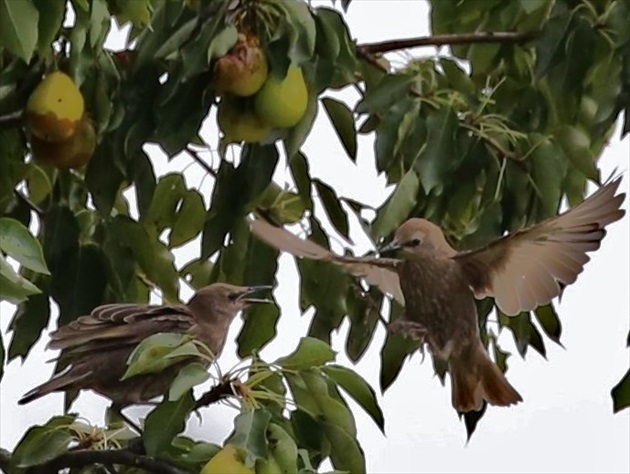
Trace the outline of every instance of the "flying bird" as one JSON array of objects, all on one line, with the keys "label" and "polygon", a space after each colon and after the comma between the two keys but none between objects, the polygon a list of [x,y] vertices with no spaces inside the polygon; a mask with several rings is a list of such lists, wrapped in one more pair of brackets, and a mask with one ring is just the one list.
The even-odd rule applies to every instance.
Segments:
[{"label": "flying bird", "polygon": [[267,286],[242,287],[223,283],[215,283],[198,290],[186,305],[166,306],[115,303],[97,307],[88,315],[83,316],[51,333],[51,339],[47,348],[61,350],[60,359],[70,362],[66,371],[54,375],[51,379],[26,393],[18,403],[25,404],[52,392],[85,389],[90,389],[111,399],[117,409],[133,404],[146,402],[165,393],[182,367],[188,364],[190,360],[174,364],[157,373],[142,373],[120,381],[126,371],[129,357],[139,343],[149,336],[159,333],[174,333],[189,334],[208,346],[216,357],[221,353],[230,324],[238,312],[251,304],[269,302],[268,300],[250,297],[254,293],[271,287]]},{"label": "flying bird", "polygon": [[484,400],[493,405],[506,406],[523,400],[489,356],[479,336],[475,298],[494,297],[496,305],[504,314],[512,316],[548,303],[561,293],[562,288],[574,282],[589,260],[587,253],[598,249],[606,233],[605,227],[623,217],[626,211],[620,209],[626,194],[616,194],[621,178],[617,178],[605,185],[584,201],[570,210],[531,227],[511,233],[475,250],[458,252],[450,246],[440,228],[426,219],[410,218],[398,228],[391,243],[380,251],[400,250],[404,256],[400,259],[338,256],[311,241],[302,239],[281,228],[275,227],[260,219],[250,220],[250,229],[258,238],[279,249],[299,257],[329,261],[341,265],[346,271],[375,285],[405,306],[405,314],[390,326],[391,332],[401,331],[426,342],[434,355],[448,362],[452,381],[452,404],[458,412],[480,410]]}]

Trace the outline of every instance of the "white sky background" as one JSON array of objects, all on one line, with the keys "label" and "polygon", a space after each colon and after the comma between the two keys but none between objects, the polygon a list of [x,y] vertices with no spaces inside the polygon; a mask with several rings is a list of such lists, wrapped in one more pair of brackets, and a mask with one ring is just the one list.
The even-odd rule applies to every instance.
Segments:
[{"label": "white sky background", "polygon": [[[525,362],[517,353],[508,330],[500,337],[500,344],[514,354],[509,360],[508,378],[524,397],[524,402],[513,408],[489,408],[467,447],[464,428],[450,404],[450,386],[442,387],[428,362],[422,364],[419,354],[406,363],[396,383],[379,399],[386,418],[386,436],[354,405],[360,441],[367,455],[368,472],[477,472],[482,473],[567,472],[630,472],[630,410],[613,416],[610,390],[628,369],[629,353],[625,346],[629,319],[629,224],[628,217],[610,227],[609,234],[576,283],[567,289],[558,310],[563,326],[563,349],[548,341],[547,362],[531,349]],[[359,137],[359,158],[356,166],[346,156],[325,113],[321,112],[304,150],[310,162],[312,175],[334,185],[340,194],[376,206],[393,190],[384,188],[385,178],[375,176],[372,138]],[[0,390],[0,445],[11,450],[30,426],[43,423],[63,410],[63,395],[54,394],[22,407],[16,402],[24,392],[49,378],[54,365],[44,363],[53,356],[44,351],[47,336],[34,347],[27,361],[9,363]],[[354,37],[363,42],[429,34],[427,3],[419,1],[354,1],[346,18]],[[277,336],[261,353],[267,361],[289,353],[309,327],[310,313],[301,318],[298,306],[299,283],[292,257],[282,256],[278,275],[279,285],[275,293],[283,313]],[[230,433],[236,410],[223,406],[213,406],[202,410],[203,426],[193,417],[189,422],[189,433],[194,437],[220,443]],[[605,177],[616,168],[626,173],[621,188],[628,193],[628,159],[630,155],[630,139],[619,142],[617,134],[599,162]],[[380,327],[366,355],[354,368],[378,391],[379,354],[385,333]],[[90,393],[82,394],[72,409],[94,423],[102,424],[106,400]],[[164,155],[151,146],[151,155],[158,174],[188,166],[191,160],[183,154],[169,163]],[[243,322],[237,317],[219,362],[224,371],[237,362],[234,340]],[[343,355],[348,326],[345,322],[340,332],[332,335],[339,363],[353,366]],[[6,346],[10,339],[7,329],[13,307],[2,302],[0,324]],[[195,164],[186,168],[187,185],[197,188],[203,179],[202,170]],[[204,126],[205,138],[214,146],[218,138],[213,115]],[[353,222],[356,249],[359,253],[369,248],[369,243]],[[194,249],[185,248],[176,252],[179,266],[192,258]],[[349,101],[356,101],[356,93],[350,91],[334,95]],[[423,56],[435,55],[435,48],[419,48],[417,54]],[[274,179],[284,185],[284,168],[280,165]],[[139,417],[145,410],[133,407],[126,413]],[[203,180],[202,192],[209,192],[212,179]]]}]

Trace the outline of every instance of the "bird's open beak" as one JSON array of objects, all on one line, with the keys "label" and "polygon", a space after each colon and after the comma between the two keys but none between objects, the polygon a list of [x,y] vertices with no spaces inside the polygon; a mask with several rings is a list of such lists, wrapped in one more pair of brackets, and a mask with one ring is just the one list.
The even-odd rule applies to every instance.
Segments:
[{"label": "bird's open beak", "polygon": [[380,254],[393,251],[401,249],[402,247],[398,241],[394,239],[389,243],[383,246],[378,249]]},{"label": "bird's open beak", "polygon": [[257,286],[250,286],[238,296],[237,300],[241,302],[249,304],[258,303],[273,303],[272,299],[251,297],[248,296],[261,291],[270,290],[274,287],[270,285],[259,285]]}]

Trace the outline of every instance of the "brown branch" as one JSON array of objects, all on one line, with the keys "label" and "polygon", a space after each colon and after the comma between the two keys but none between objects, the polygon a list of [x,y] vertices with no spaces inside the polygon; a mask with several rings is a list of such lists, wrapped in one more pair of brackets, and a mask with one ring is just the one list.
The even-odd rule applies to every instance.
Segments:
[{"label": "brown branch", "polygon": [[198,400],[195,402],[194,411],[200,408],[217,402],[223,399],[234,395],[231,379],[225,379],[218,384],[213,387]]},{"label": "brown branch", "polygon": [[186,151],[190,154],[194,161],[202,167],[209,174],[215,178],[217,177],[217,172],[205,162],[196,150],[189,146],[187,146]]},{"label": "brown branch", "polygon": [[5,129],[16,128],[22,125],[23,119],[23,110],[17,110],[19,111],[12,112],[4,115],[0,115],[0,129]]},{"label": "brown branch", "polygon": [[63,469],[70,468],[77,468],[97,464],[114,464],[134,467],[143,469],[150,472],[158,474],[184,474],[181,470],[164,461],[158,460],[149,456],[137,454],[127,449],[99,450],[83,450],[69,451],[41,465],[34,466],[27,470],[27,474],[45,474],[56,473]]},{"label": "brown branch", "polygon": [[539,35],[540,31],[530,31],[517,33],[515,32],[483,32],[439,35],[401,39],[372,43],[366,43],[357,45],[357,50],[369,54],[376,54],[424,46],[432,46],[455,45],[481,43],[522,43],[530,41]]}]

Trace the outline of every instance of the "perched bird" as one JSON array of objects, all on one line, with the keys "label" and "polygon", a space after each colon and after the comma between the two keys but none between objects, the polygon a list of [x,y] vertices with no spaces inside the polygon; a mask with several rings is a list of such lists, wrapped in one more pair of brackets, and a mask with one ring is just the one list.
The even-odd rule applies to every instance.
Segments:
[{"label": "perched bird", "polygon": [[598,250],[607,225],[622,218],[626,211],[619,209],[626,194],[615,194],[621,181],[617,178],[602,187],[590,197],[569,211],[528,228],[506,235],[477,250],[457,252],[449,245],[440,227],[424,219],[411,218],[399,227],[392,242],[380,251],[401,250],[404,256],[398,259],[338,256],[310,241],[303,240],[284,230],[257,219],[250,223],[252,232],[268,244],[297,256],[329,261],[339,264],[350,273],[376,285],[406,306],[404,316],[389,327],[393,331],[402,331],[427,342],[434,355],[448,362],[452,379],[452,403],[460,413],[481,409],[484,400],[493,405],[505,406],[520,402],[522,398],[489,357],[480,339],[474,298],[494,297],[499,310],[508,315],[514,315],[548,303],[561,292],[563,287],[574,282],[588,260],[587,252]]},{"label": "perched bird", "polygon": [[124,380],[120,380],[127,370],[127,360],[137,345],[147,337],[159,333],[175,333],[190,334],[208,346],[216,357],[221,353],[230,324],[238,312],[250,304],[268,302],[268,300],[249,297],[254,293],[271,287],[267,286],[242,287],[223,283],[215,283],[198,290],[186,305],[164,306],[129,304],[109,304],[97,307],[89,315],[83,316],[51,333],[50,349],[61,349],[60,359],[69,362],[67,370],[55,375],[48,381],[26,393],[18,403],[25,404],[54,391],[90,389],[109,398],[118,409],[133,404],[142,403],[163,394],[169,387],[181,368],[190,362],[189,360],[172,365],[157,373],[138,374]]}]

